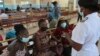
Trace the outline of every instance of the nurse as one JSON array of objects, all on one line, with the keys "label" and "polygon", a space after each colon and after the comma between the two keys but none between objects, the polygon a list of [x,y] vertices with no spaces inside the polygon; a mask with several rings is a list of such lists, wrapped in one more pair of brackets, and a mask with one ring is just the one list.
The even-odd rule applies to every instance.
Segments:
[{"label": "nurse", "polygon": [[72,34],[71,38],[73,39],[70,39],[70,36],[67,34],[63,32],[62,36],[65,36],[66,40],[67,38],[69,42],[72,47],[72,56],[99,56],[98,47],[97,49],[96,43],[99,39],[100,35],[100,19],[98,15],[98,10],[99,10],[97,6],[98,5],[98,1],[96,0],[79,0],[78,3],[81,9],[81,10],[84,14],[84,19],[83,19],[77,24],[72,33]]}]

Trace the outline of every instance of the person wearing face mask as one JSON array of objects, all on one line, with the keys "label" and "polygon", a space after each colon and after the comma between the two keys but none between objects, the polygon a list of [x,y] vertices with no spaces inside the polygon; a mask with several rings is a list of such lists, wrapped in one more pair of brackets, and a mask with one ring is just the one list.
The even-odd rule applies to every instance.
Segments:
[{"label": "person wearing face mask", "polygon": [[78,12],[77,10],[78,16],[77,22],[81,21],[83,16],[83,12],[80,11],[80,7],[78,5]]},{"label": "person wearing face mask", "polygon": [[[61,55],[66,56],[71,56],[71,47],[68,42],[67,39],[66,39],[62,36],[63,32],[67,33],[69,28],[69,24],[68,21],[63,19],[64,20],[59,20],[57,26],[58,27],[54,30],[53,35],[53,37],[54,35],[53,40],[54,38],[57,43],[57,45],[56,45],[54,50],[56,54],[56,56],[63,56]],[[59,48],[59,46],[60,46],[60,47]]]},{"label": "person wearing face mask", "polygon": [[40,19],[38,23],[39,29],[34,35],[33,38],[34,36],[34,43],[35,47],[34,52],[34,56],[51,56],[53,54],[50,54],[50,50],[49,49],[50,45],[47,43],[49,43],[49,39],[50,39],[48,35],[47,34],[48,25],[49,23],[48,24],[47,19]]},{"label": "person wearing face mask", "polygon": [[17,24],[19,25],[15,25],[14,28],[16,32],[16,40],[15,40],[10,44],[8,46],[4,51],[5,52],[1,55],[4,56],[29,56],[29,54],[27,48],[27,44],[29,40],[28,35],[29,37],[29,32],[27,30],[22,24]]},{"label": "person wearing face mask", "polygon": [[68,33],[64,33],[63,36],[65,35],[65,37],[68,41],[72,47],[72,56],[99,56],[99,53],[96,43],[100,38],[100,18],[98,14],[98,9],[99,11],[98,4],[98,0],[79,0],[78,3],[80,7],[82,12],[83,12],[84,16],[83,20],[77,24],[72,33],[72,36],[69,36]]}]

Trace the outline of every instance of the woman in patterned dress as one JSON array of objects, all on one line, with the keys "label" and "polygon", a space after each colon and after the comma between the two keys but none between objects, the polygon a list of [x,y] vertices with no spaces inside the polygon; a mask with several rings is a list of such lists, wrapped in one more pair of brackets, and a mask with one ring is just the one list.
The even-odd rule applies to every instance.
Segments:
[{"label": "woman in patterned dress", "polygon": [[29,55],[27,50],[26,46],[29,40],[28,35],[29,37],[29,34],[27,30],[22,24],[19,24],[14,26],[16,33],[17,39],[15,40],[5,49],[3,54],[1,55],[4,56],[28,56]]}]

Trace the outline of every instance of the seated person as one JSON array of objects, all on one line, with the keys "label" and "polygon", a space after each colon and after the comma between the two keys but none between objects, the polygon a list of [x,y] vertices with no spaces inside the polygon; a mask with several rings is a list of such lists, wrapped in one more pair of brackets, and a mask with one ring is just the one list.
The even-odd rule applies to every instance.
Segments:
[{"label": "seated person", "polygon": [[0,56],[29,56],[29,53],[27,49],[27,43],[29,42],[29,38],[27,37],[29,37],[29,33],[27,29],[24,27],[22,27],[22,24],[17,24],[19,25],[15,25],[14,28],[16,32],[16,40],[15,40],[10,44],[8,46],[4,51],[4,53]]},{"label": "seated person", "polygon": [[52,55],[49,47],[51,46],[47,43],[49,43],[50,37],[47,35],[48,23],[46,19],[40,19],[38,23],[39,29],[34,35],[34,41],[35,47],[34,52],[34,56],[49,56],[53,55],[53,53]]},{"label": "seated person", "polygon": [[[13,29],[9,30],[6,34],[6,40],[9,39],[16,38],[16,34],[14,33],[16,33],[15,29]],[[13,41],[8,41],[8,45],[9,44]]]},{"label": "seated person", "polygon": [[[68,30],[69,25],[68,23],[67,20],[64,20],[64,19],[63,20],[60,20],[58,22],[57,28],[54,30],[53,35],[54,37],[53,37],[56,40],[58,47],[60,45],[60,48],[57,47],[54,48],[58,49],[58,51],[56,51],[57,55],[62,56],[63,55],[63,56],[70,56],[71,55],[71,48],[68,42],[67,39],[64,38],[64,36],[62,36],[63,33],[70,32]],[[61,50],[61,48],[63,49]],[[61,52],[62,51],[62,52]],[[58,52],[58,53],[57,52]]]}]

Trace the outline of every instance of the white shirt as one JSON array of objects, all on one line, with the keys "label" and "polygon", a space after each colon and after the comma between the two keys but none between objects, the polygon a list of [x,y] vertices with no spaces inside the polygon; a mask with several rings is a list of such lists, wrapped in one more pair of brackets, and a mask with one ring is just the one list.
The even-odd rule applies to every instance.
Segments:
[{"label": "white shirt", "polygon": [[8,19],[9,17],[7,14],[3,13],[1,15],[0,13],[0,18],[3,19]]},{"label": "white shirt", "polygon": [[72,56],[99,56],[99,52],[97,46],[96,47],[96,43],[99,39],[100,35],[100,19],[97,12],[90,14],[85,17],[84,19],[87,19],[85,21],[81,22],[78,23],[72,33],[72,40],[75,42],[83,45],[81,50],[80,51],[76,51],[73,47],[72,50]]}]

